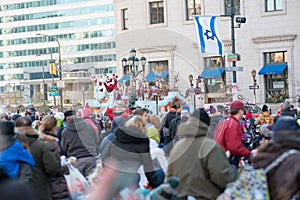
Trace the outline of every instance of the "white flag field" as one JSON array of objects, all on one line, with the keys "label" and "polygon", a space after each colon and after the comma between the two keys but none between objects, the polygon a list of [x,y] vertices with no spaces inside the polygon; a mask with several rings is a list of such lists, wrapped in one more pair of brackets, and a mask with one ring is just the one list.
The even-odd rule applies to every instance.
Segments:
[{"label": "white flag field", "polygon": [[200,51],[202,53],[211,53],[213,54],[222,56],[223,54],[223,44],[217,30],[216,21],[217,17],[215,16],[195,16],[194,19],[195,24],[196,32],[198,39]]}]

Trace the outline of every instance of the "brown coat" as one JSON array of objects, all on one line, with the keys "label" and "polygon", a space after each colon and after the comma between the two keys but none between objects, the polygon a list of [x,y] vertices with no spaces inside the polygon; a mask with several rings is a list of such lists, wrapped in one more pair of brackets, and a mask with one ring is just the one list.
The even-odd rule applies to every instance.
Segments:
[{"label": "brown coat", "polygon": [[[268,173],[268,177],[267,177],[271,200],[283,200],[290,199],[300,188],[300,167],[299,169],[300,161],[300,153],[298,154],[294,154],[289,156],[276,167]],[[277,143],[273,142],[275,143],[270,143],[263,146],[259,149],[258,155],[253,158],[253,164],[255,168],[264,168],[268,165],[284,152],[288,151],[290,149],[296,149],[300,151],[299,144],[290,142],[285,142]]]}]

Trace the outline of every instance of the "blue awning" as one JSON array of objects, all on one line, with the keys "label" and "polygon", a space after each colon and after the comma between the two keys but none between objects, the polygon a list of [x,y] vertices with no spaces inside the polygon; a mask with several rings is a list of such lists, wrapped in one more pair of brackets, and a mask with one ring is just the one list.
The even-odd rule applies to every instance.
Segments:
[{"label": "blue awning", "polygon": [[209,68],[211,69],[207,69],[203,70],[200,76],[204,79],[209,78],[221,78],[223,73],[225,72],[225,69],[223,68]]},{"label": "blue awning", "polygon": [[[155,73],[152,72],[150,73],[146,76],[146,81],[149,82],[155,82],[156,78],[156,77]],[[163,71],[161,74],[161,78],[163,79],[168,76],[168,72],[167,71]]]},{"label": "blue awning", "polygon": [[283,74],[283,73],[287,66],[287,63],[282,63],[278,64],[272,64],[264,65],[258,73],[258,75],[273,74]]},{"label": "blue awning", "polygon": [[127,76],[123,76],[122,78],[118,80],[119,82],[124,83],[128,82],[130,80],[130,76],[128,74]]}]

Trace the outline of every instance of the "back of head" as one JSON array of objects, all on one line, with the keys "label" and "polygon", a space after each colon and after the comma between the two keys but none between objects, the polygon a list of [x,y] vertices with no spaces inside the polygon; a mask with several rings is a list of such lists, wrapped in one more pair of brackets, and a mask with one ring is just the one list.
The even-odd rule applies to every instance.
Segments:
[{"label": "back of head", "polygon": [[160,127],[160,118],[154,114],[153,114],[151,115],[150,116],[150,122],[153,126],[154,124],[154,126],[158,131]]},{"label": "back of head", "polygon": [[32,123],[32,121],[30,117],[29,117],[23,116],[25,117],[21,117],[17,119],[16,123],[16,127],[21,127],[25,126],[29,127],[27,126],[31,127]]},{"label": "back of head", "polygon": [[14,128],[14,124],[10,121],[0,121],[0,134],[3,136],[13,136],[15,135]]},{"label": "back of head", "polygon": [[0,118],[4,120],[8,120],[8,115],[5,113],[0,113]]},{"label": "back of head", "polygon": [[136,115],[143,116],[143,115],[146,111],[146,113],[149,111],[145,108],[139,108],[135,110],[134,109],[133,115]]},{"label": "back of head", "polygon": [[221,113],[223,113],[225,109],[226,108],[222,105],[218,105],[217,107],[217,111]]},{"label": "back of head", "polygon": [[57,125],[57,121],[55,117],[53,116],[47,115],[49,116],[45,116],[42,121],[41,126],[39,128],[40,131],[45,132],[50,132],[53,128],[54,127]]},{"label": "back of head", "polygon": [[146,135],[147,133],[146,121],[140,116],[138,115],[134,115],[133,117],[128,120],[125,124],[126,127],[134,127],[136,128],[144,134]]},{"label": "back of head", "polygon": [[197,109],[193,112],[191,116],[196,118],[203,122],[208,126],[210,125],[210,118],[206,111],[203,108],[199,108]]},{"label": "back of head", "polygon": [[283,108],[284,106],[284,110],[290,110],[290,106],[291,106],[289,101],[285,101],[284,104]]},{"label": "back of head", "polygon": [[244,109],[244,105],[243,102],[240,101],[240,100],[237,100],[233,101],[230,105],[230,114],[232,115],[236,115],[239,111],[240,109]]},{"label": "back of head", "polygon": [[274,125],[272,129],[273,133],[273,138],[272,136],[273,141],[277,142],[284,141],[288,141],[300,143],[300,128],[298,124],[294,118],[286,116],[282,117],[280,117]]},{"label": "back of head", "polygon": [[268,106],[267,105],[263,105],[262,108],[262,112],[268,112],[269,110]]}]

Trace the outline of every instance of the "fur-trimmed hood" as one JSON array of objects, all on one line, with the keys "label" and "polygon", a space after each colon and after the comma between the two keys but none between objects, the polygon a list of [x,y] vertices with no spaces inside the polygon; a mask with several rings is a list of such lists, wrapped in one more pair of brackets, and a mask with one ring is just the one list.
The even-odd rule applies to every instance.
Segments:
[{"label": "fur-trimmed hood", "polygon": [[58,138],[57,138],[52,134],[51,133],[47,133],[39,132],[39,139],[43,141],[44,142],[58,142]]},{"label": "fur-trimmed hood", "polygon": [[19,131],[23,133],[27,136],[36,137],[37,139],[40,135],[39,131],[29,126],[26,126],[22,127],[18,127],[17,126],[16,131]]}]

